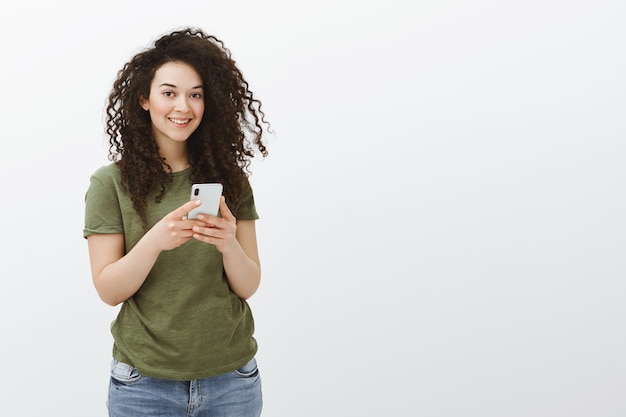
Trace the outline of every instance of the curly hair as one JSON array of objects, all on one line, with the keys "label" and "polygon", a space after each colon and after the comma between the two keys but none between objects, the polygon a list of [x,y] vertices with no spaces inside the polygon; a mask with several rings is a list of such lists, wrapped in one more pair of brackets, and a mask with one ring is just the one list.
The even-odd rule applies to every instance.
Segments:
[{"label": "curly hair", "polygon": [[221,182],[224,186],[224,193],[228,206],[236,210],[248,176],[250,163],[257,149],[265,158],[268,152],[262,138],[265,127],[270,128],[259,101],[254,95],[223,42],[214,36],[208,35],[199,29],[187,28],[164,35],[155,41],[154,46],[135,55],[118,73],[107,102],[105,122],[105,130],[109,138],[109,159],[118,165],[125,190],[130,194],[134,208],[143,220],[145,227],[148,195],[156,192],[155,202],[160,202],[165,193],[166,186],[172,179],[172,169],[160,155],[157,144],[152,135],[150,115],[140,106],[140,99],[149,97],[151,83],[157,70],[164,64],[170,62],[181,62],[192,66],[203,80],[205,115],[198,127],[186,141],[192,182]]}]

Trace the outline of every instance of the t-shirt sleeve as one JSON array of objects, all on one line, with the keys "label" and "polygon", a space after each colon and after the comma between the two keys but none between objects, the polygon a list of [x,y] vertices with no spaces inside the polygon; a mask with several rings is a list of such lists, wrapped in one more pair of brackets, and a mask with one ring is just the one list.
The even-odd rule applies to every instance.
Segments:
[{"label": "t-shirt sleeve", "polygon": [[92,234],[123,233],[124,230],[121,211],[115,185],[110,178],[100,178],[93,174],[90,180],[90,185],[85,196],[85,222],[83,232],[83,237],[86,238]]},{"label": "t-shirt sleeve", "polygon": [[260,219],[256,209],[253,192],[251,186],[247,180],[246,182],[241,200],[235,216],[237,220],[255,220]]}]

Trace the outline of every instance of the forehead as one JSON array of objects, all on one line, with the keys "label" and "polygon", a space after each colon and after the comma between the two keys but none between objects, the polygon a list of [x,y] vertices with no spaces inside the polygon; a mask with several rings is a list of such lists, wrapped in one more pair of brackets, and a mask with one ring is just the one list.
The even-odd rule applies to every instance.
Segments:
[{"label": "forehead", "polygon": [[181,62],[167,62],[156,70],[152,83],[152,87],[157,87],[163,84],[167,84],[181,88],[192,88],[201,87],[203,83],[201,77],[191,65]]}]

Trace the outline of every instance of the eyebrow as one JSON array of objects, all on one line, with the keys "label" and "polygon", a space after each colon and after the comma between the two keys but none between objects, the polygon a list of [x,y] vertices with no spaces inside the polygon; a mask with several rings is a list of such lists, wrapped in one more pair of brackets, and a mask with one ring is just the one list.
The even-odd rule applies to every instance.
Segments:
[{"label": "eyebrow", "polygon": [[[177,86],[172,84],[166,83],[164,83],[159,86],[160,87],[166,87],[177,88]],[[197,85],[199,86],[192,87],[192,89],[201,89],[204,87],[201,85]]]}]

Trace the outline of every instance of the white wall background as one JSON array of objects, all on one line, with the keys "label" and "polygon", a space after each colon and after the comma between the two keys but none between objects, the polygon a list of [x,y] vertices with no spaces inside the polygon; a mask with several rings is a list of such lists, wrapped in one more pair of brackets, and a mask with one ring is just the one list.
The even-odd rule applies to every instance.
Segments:
[{"label": "white wall background", "polygon": [[81,238],[84,194],[90,173],[107,162],[102,122],[104,102],[117,72],[130,56],[161,34],[183,25],[199,26],[223,39],[261,100],[277,134],[270,141],[270,157],[254,165],[253,183],[261,216],[258,227],[264,274],[262,286],[251,302],[256,318],[267,416],[412,416],[447,417],[626,416],[626,333],[626,222],[626,122],[626,3],[620,0],[438,1],[142,1],[23,1],[0,5],[0,122],[2,203],[0,221],[0,313],[2,373],[0,416],[104,416],[111,338],[107,329],[117,310],[101,303],[92,287],[85,241]]}]

